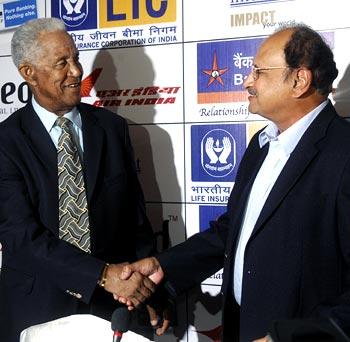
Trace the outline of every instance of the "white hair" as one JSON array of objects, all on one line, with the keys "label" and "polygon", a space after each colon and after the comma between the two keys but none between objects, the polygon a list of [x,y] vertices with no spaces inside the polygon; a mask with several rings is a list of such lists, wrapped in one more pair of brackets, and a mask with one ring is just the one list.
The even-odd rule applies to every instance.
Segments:
[{"label": "white hair", "polygon": [[27,22],[20,26],[15,32],[12,38],[11,43],[11,52],[13,61],[17,68],[19,67],[21,63],[28,62],[35,63],[41,51],[41,48],[39,44],[39,37],[42,32],[49,32],[62,31],[66,32],[66,28],[62,20],[55,18],[40,18],[38,19],[34,19]]}]

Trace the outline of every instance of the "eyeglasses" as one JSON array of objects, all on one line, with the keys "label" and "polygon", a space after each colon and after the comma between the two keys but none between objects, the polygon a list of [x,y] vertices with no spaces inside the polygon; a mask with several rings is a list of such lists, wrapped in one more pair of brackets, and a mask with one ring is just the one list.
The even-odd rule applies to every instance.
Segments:
[{"label": "eyeglasses", "polygon": [[265,71],[277,69],[286,69],[290,67],[286,66],[280,66],[262,67],[258,67],[252,66],[251,71],[251,73],[253,77],[254,81],[255,81],[259,78],[260,74],[261,71]]}]

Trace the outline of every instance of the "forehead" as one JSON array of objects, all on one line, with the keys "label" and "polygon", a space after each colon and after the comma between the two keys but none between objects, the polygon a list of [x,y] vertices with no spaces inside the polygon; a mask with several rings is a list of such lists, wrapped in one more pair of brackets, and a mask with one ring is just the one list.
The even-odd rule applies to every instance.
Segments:
[{"label": "forehead", "polygon": [[73,40],[69,34],[63,31],[56,31],[52,32],[45,32],[41,33],[38,39],[40,48],[43,53],[47,54],[47,57],[71,54],[76,54],[77,50]]},{"label": "forehead", "polygon": [[284,47],[289,40],[293,30],[285,30],[276,33],[267,38],[261,45],[258,50],[255,59],[255,63],[259,66],[265,66],[284,65],[285,63]]}]

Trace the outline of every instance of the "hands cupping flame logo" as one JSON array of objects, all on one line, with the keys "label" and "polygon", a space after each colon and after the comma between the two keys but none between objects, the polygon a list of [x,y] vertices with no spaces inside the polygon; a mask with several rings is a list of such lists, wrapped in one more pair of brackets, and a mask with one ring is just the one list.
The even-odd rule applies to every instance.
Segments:
[{"label": "hands cupping flame logo", "polygon": [[208,132],[203,138],[201,144],[201,161],[203,169],[210,175],[214,177],[222,177],[226,176],[231,173],[235,166],[236,162],[235,158],[236,152],[236,144],[234,139],[232,135],[227,131],[223,129],[213,129]]}]

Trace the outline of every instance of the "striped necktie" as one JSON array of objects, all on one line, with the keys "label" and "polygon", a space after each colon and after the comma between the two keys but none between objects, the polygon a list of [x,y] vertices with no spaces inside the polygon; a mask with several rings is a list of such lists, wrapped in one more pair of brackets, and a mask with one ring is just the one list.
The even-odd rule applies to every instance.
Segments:
[{"label": "striped necktie", "polygon": [[85,251],[90,253],[90,235],[88,209],[86,192],[85,188],[83,170],[81,165],[78,151],[70,130],[70,120],[64,117],[58,117],[55,124],[62,128],[62,132],[58,141],[58,181],[59,203],[59,237]]}]

